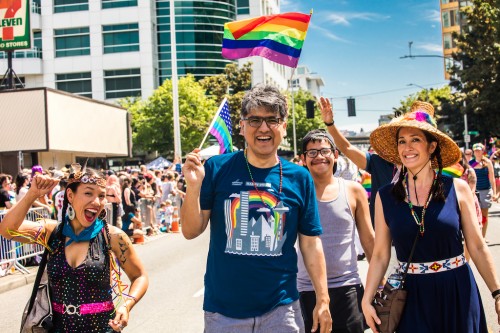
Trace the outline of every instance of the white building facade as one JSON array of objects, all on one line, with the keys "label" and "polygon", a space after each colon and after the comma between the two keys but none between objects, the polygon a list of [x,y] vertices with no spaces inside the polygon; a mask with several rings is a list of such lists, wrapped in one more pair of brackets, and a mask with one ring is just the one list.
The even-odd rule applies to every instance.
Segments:
[{"label": "white building facade", "polygon": [[[13,61],[13,68],[18,78],[16,85],[23,83],[26,88],[44,87],[56,89],[99,100],[113,101],[120,98],[141,96],[147,99],[163,81],[171,76],[170,27],[170,0],[31,0],[31,23],[34,47],[30,50],[15,51]],[[217,0],[195,1],[175,0],[177,64],[179,76],[191,74],[198,78],[222,73],[226,64],[233,61],[222,58],[221,51],[224,23],[236,20],[279,13],[279,0]],[[253,61],[252,85],[263,82],[285,90],[291,69],[259,57],[240,60],[240,65],[248,61]],[[0,72],[7,70],[7,53],[0,53]]]}]

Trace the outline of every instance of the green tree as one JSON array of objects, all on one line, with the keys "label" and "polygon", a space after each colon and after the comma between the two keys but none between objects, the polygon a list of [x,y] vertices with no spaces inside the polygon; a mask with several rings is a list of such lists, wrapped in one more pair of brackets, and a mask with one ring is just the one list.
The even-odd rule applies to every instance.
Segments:
[{"label": "green tree", "polygon": [[[172,88],[172,81],[167,79],[147,100],[135,100],[127,99],[120,101],[121,105],[129,110],[132,116],[132,136],[134,151],[157,151],[163,155],[173,157],[174,151],[173,109]],[[200,144],[217,109],[217,105],[213,99],[206,96],[205,90],[200,83],[196,81],[191,74],[178,80],[179,103],[179,120],[181,136],[181,146],[184,153],[192,150]]]},{"label": "green tree", "polygon": [[457,94],[457,101],[463,106],[462,99],[466,104],[466,111],[468,115],[469,129],[480,131],[480,136],[477,140],[488,138],[493,135],[500,135],[500,99],[498,98],[500,89],[500,0],[472,0],[472,5],[462,8],[462,14],[467,20],[467,25],[463,28],[461,34],[454,34],[459,52],[452,54],[456,65],[451,69],[451,73],[456,79],[451,80],[450,85],[458,90],[462,94]]},{"label": "green tree", "polygon": [[247,62],[240,69],[236,63],[231,63],[225,66],[224,73],[218,75],[207,77],[201,80],[200,83],[206,91],[207,95],[214,99],[218,104],[227,96],[230,110],[233,132],[232,138],[234,147],[240,148],[244,148],[244,140],[239,134],[239,126],[241,103],[245,92],[251,88],[251,82],[252,70],[251,68],[252,62]]},{"label": "green tree", "polygon": [[[323,123],[319,109],[315,102],[315,107],[314,118],[306,118],[306,100],[315,100],[315,98],[309,91],[299,90],[293,93],[293,97],[295,118],[295,122],[297,146],[297,153],[301,153],[301,140],[310,130],[325,127]],[[288,112],[289,114],[287,122],[287,138],[292,150],[294,148],[293,139],[293,110],[290,92],[286,92],[289,103]]]}]

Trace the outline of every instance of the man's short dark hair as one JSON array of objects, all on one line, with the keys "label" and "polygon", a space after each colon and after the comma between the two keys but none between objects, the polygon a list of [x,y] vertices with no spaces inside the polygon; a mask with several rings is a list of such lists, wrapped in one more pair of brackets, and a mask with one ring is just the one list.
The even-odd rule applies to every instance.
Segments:
[{"label": "man's short dark hair", "polygon": [[336,148],[333,137],[325,130],[323,129],[315,129],[310,131],[306,134],[302,140],[302,155],[306,150],[307,146],[309,142],[318,142],[325,141],[329,143],[331,147],[335,152]]},{"label": "man's short dark hair", "polygon": [[247,92],[243,98],[241,112],[240,117],[245,118],[249,114],[251,110],[256,109],[260,107],[264,107],[268,110],[280,115],[281,118],[286,119],[288,115],[287,102],[285,97],[276,87],[268,85],[259,84]]}]

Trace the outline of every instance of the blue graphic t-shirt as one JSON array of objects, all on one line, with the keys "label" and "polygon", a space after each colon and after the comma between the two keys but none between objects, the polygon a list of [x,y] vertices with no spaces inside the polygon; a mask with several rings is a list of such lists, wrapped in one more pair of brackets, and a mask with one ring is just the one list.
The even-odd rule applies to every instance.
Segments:
[{"label": "blue graphic t-shirt", "polygon": [[298,293],[296,284],[297,264],[297,257],[294,245],[297,238],[297,232],[309,236],[316,236],[322,233],[318,212],[313,181],[306,169],[281,159],[283,172],[282,183],[282,193],[279,195],[280,183],[280,165],[262,169],[249,166],[257,187],[253,184],[242,152],[214,156],[205,163],[205,177],[202,185],[200,202],[202,210],[211,210],[210,221],[210,242],[205,279],[204,310],[235,318],[245,318],[259,316],[281,305],[288,304],[298,299]]}]

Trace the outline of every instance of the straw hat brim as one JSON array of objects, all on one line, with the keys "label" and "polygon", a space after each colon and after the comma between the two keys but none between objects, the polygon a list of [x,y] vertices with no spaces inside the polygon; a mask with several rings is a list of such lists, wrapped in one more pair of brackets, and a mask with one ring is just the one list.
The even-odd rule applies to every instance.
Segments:
[{"label": "straw hat brim", "polygon": [[[407,127],[419,129],[428,132],[437,139],[441,151],[442,167],[448,167],[458,162],[461,157],[461,151],[457,144],[447,135],[431,125],[424,122],[413,120],[406,120],[404,121],[396,122],[383,125],[374,130],[370,136],[370,143],[379,156],[388,161],[394,164],[402,164],[398,151],[396,134],[400,128],[407,128]],[[433,168],[438,169],[438,164],[437,159],[433,158],[431,162]]]}]

